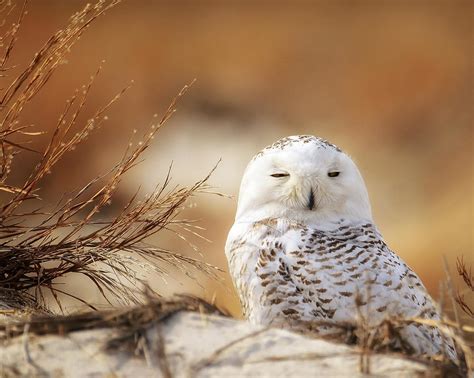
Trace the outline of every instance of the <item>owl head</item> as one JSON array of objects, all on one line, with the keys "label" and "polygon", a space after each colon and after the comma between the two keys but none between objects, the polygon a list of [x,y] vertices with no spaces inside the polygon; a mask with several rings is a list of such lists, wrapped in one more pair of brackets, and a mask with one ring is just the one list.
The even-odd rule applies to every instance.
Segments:
[{"label": "owl head", "polygon": [[262,150],[251,160],[244,173],[240,189],[236,221],[252,222],[271,217],[286,218],[311,225],[320,226],[328,222],[336,222],[341,219],[356,221],[372,221],[370,204],[366,187],[359,170],[351,158],[334,145],[320,138],[312,136],[290,136],[280,140]]}]

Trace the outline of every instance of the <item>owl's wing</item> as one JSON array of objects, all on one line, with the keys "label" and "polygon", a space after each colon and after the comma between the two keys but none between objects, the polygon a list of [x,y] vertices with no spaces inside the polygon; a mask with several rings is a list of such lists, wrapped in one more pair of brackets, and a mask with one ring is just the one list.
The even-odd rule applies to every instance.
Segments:
[{"label": "owl's wing", "polygon": [[306,291],[312,289],[318,293],[317,297],[322,298],[327,307],[333,307],[353,314],[351,307],[355,306],[356,296],[363,303],[373,301],[372,307],[380,312],[388,312],[386,306],[391,305],[389,310],[393,313],[400,312],[406,314],[408,310],[413,316],[420,307],[427,303],[426,291],[417,276],[394,254],[389,250],[383,242],[379,244],[370,244],[351,234],[351,240],[342,240],[329,234],[321,233],[311,233],[302,237],[298,230],[289,230],[284,237],[285,242],[280,245],[284,258],[281,264],[286,265],[290,276],[295,285],[302,288]]},{"label": "owl's wing", "polygon": [[[439,314],[435,304],[419,278],[406,264],[403,260],[389,249],[374,226],[368,224],[358,227],[353,227],[337,232],[322,232],[306,228],[302,229],[289,228],[285,234],[285,242],[279,244],[283,257],[279,271],[286,270],[286,274],[296,289],[301,293],[298,304],[302,302],[313,307],[312,312],[336,321],[353,321],[362,318],[371,325],[375,326],[387,318],[404,319],[417,318],[439,320]],[[432,354],[441,353],[444,349],[448,349],[448,355],[452,356],[454,349],[451,341],[446,342],[438,329],[415,323],[405,326],[402,331],[414,349],[418,351],[428,351]]]}]

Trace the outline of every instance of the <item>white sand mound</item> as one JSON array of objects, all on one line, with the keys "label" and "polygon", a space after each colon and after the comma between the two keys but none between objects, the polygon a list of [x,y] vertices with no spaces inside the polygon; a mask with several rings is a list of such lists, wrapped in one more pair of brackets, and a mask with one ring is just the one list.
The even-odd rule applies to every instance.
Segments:
[{"label": "white sand mound", "polygon": [[[7,340],[0,348],[0,376],[105,377],[292,377],[364,376],[359,371],[360,351],[355,348],[326,341],[307,338],[284,330],[262,328],[240,321],[213,315],[205,315],[193,312],[180,312],[148,330],[146,335],[145,358],[134,355],[133,351],[125,348],[105,351],[104,344],[118,333],[110,329],[101,329],[72,332],[65,336],[55,335],[42,336],[27,334]],[[370,357],[370,373],[379,376],[411,377],[426,371],[426,366],[395,356],[375,354]]]}]

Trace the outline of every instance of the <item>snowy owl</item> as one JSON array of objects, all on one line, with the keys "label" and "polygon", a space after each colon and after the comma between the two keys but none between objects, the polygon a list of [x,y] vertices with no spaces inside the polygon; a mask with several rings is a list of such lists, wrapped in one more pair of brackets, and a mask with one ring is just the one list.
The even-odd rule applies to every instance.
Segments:
[{"label": "snowy owl", "polygon": [[[337,328],[330,324],[358,324],[362,319],[372,327],[383,324],[384,319],[420,318],[438,320],[440,316],[435,304],[418,277],[403,260],[388,248],[373,221],[367,190],[358,168],[348,155],[334,145],[318,137],[304,135],[286,137],[265,148],[254,157],[247,167],[242,179],[235,222],[229,233],[225,249],[231,275],[241,301],[245,317],[253,323],[302,330],[309,329],[322,335],[328,335]],[[452,359],[456,354],[453,345],[436,329],[420,323],[403,323],[398,332],[398,342],[403,344],[401,349],[417,355],[445,355]]]}]

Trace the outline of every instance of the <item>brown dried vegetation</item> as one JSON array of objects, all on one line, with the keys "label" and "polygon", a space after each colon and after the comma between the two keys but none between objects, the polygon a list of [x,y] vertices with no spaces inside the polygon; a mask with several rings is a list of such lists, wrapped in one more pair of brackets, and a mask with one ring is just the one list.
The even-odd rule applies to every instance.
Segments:
[{"label": "brown dried vegetation", "polygon": [[[188,89],[186,85],[173,101],[161,119],[155,115],[148,131],[138,143],[130,142],[120,161],[108,172],[91,180],[80,189],[58,200],[51,209],[40,200],[40,183],[61,158],[87,139],[93,130],[101,126],[108,118],[105,114],[129,87],[122,90],[83,124],[78,121],[93,83],[100,71],[100,67],[81,91],[76,91],[66,103],[47,144],[41,152],[28,147],[34,138],[44,133],[32,125],[23,125],[21,119],[22,111],[40,92],[86,29],[98,18],[117,4],[118,0],[100,0],[94,5],[89,5],[72,16],[67,26],[54,34],[34,56],[25,69],[17,75],[9,76],[13,69],[7,66],[27,9],[25,1],[16,21],[10,29],[6,30],[0,40],[3,53],[0,62],[3,84],[0,97],[0,194],[4,199],[0,206],[0,303],[3,308],[46,308],[44,290],[50,291],[61,309],[60,295],[71,296],[93,308],[91,304],[55,284],[56,279],[72,273],[79,273],[91,280],[107,301],[113,298],[125,303],[136,302],[141,298],[138,289],[143,282],[136,273],[145,266],[161,274],[166,274],[166,265],[176,267],[182,270],[195,269],[214,275],[214,268],[202,262],[146,243],[147,238],[163,230],[170,230],[182,237],[180,231],[195,232],[196,226],[189,221],[175,219],[185,203],[195,193],[206,191],[208,176],[188,188],[178,186],[170,188],[170,171],[161,185],[150,194],[140,199],[138,192],[132,197],[117,216],[110,220],[96,219],[100,210],[109,204],[125,173],[135,166],[159,129],[174,114],[176,102]],[[36,153],[40,156],[36,165],[20,185],[9,185],[12,164],[25,153]],[[2,1],[0,5],[4,16],[9,17],[15,6]]]},{"label": "brown dried vegetation", "polygon": [[25,324],[29,324],[29,332],[39,335],[54,334],[66,334],[74,331],[103,328],[112,328],[124,331],[122,336],[109,342],[106,348],[113,349],[121,346],[120,340],[127,342],[129,337],[147,327],[160,322],[179,311],[193,311],[205,314],[229,315],[226,312],[196,297],[184,295],[180,295],[173,298],[162,299],[151,296],[146,296],[146,304],[117,310],[85,312],[85,313],[60,316],[56,315],[36,315],[26,321],[18,319],[0,324],[0,339],[11,338],[23,334]]}]

